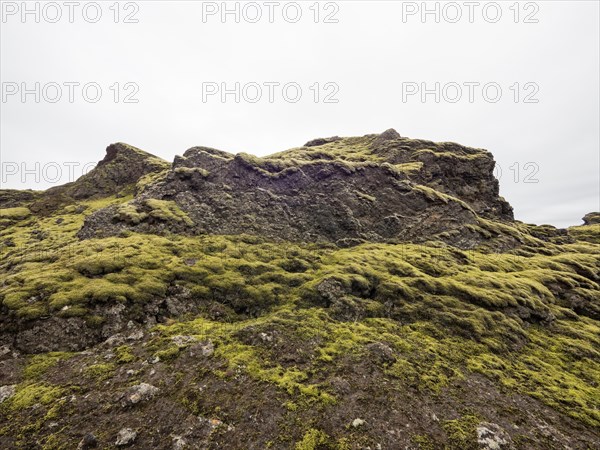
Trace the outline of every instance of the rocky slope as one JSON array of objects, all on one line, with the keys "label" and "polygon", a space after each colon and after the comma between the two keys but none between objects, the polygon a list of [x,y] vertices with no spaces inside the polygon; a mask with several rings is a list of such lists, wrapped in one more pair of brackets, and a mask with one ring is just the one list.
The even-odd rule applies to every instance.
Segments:
[{"label": "rocky slope", "polygon": [[600,226],[597,212],[586,215],[583,225],[564,230],[515,222],[510,205],[499,196],[491,153],[454,144],[408,139],[392,131],[353,138],[320,138],[293,149],[263,158],[200,147],[190,149],[170,164],[127,144],[113,144],[95,169],[75,182],[43,192],[0,190],[0,448],[172,448],[421,449],[598,448],[600,437]]}]

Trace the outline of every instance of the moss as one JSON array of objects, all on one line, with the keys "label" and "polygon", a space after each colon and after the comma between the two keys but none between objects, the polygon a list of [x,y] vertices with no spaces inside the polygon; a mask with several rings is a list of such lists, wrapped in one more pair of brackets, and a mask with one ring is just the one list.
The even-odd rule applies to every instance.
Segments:
[{"label": "moss", "polygon": [[[397,389],[413,388],[434,395],[472,372],[482,374],[502,388],[531,396],[587,425],[598,426],[600,366],[597,292],[600,288],[596,267],[600,266],[599,247],[587,238],[559,245],[532,236],[525,225],[480,220],[472,229],[493,237],[504,233],[522,245],[511,253],[497,253],[487,247],[464,252],[435,242],[418,245],[366,244],[347,249],[286,243],[270,243],[257,237],[239,236],[164,237],[134,233],[123,237],[79,241],[76,236],[86,215],[105,206],[129,208],[149,220],[152,205],[126,203],[130,198],[109,198],[85,202],[70,212],[23,221],[0,231],[2,239],[10,239],[16,246],[7,248],[0,265],[3,283],[0,299],[11,315],[34,320],[42,316],[82,317],[89,323],[102,324],[96,308],[122,301],[132,312],[143,303],[165,296],[170,288],[187,292],[201,309],[197,318],[159,326],[152,351],[167,360],[180,354],[169,338],[177,333],[212,340],[224,378],[242,375],[277,387],[295,405],[334,403],[323,382],[347,360],[363,361],[370,343],[382,342],[393,350],[394,362],[372,362]],[[295,366],[276,352],[276,346],[245,339],[239,331],[251,326],[284,337],[290,348],[302,349],[306,358]],[[30,362],[28,382],[36,381],[61,358],[46,355]],[[369,162],[368,138],[356,146],[345,162],[356,167]],[[296,162],[260,163],[263,169],[275,174]],[[332,282],[340,292],[330,297],[324,293],[322,282]],[[314,155],[296,155],[302,165],[321,158],[315,151]],[[111,367],[100,367],[89,372],[101,378]],[[343,148],[332,147],[333,154],[343,157]],[[32,232],[46,237],[32,243]],[[177,214],[171,204],[163,205],[170,213]],[[125,363],[132,355],[124,350]],[[598,234],[591,227],[584,234]]]},{"label": "moss", "polygon": [[98,381],[103,381],[111,377],[114,373],[116,369],[115,364],[109,363],[101,363],[88,366],[84,368],[84,374]]},{"label": "moss", "polygon": [[130,203],[119,206],[117,209],[114,218],[120,221],[125,222],[132,225],[137,225],[146,219],[149,215],[145,212],[139,212],[135,204]]},{"label": "moss", "polygon": [[383,161],[382,157],[372,151],[371,146],[376,138],[375,134],[361,137],[349,137],[345,138],[312,148],[300,147],[271,155],[264,159],[275,160],[284,160],[313,161],[339,159],[354,162],[379,161]]},{"label": "moss", "polygon": [[115,353],[117,363],[122,364],[131,362],[135,361],[136,358],[132,351],[131,347],[127,346],[128,345],[124,345],[118,347],[114,349],[114,355]]},{"label": "moss", "polygon": [[417,445],[419,450],[436,450],[436,447],[434,443],[430,437],[426,435],[415,435],[411,437],[411,442]]},{"label": "moss", "polygon": [[42,450],[67,450],[71,447],[66,443],[65,443],[63,439],[62,433],[55,433],[57,434],[52,434],[46,437],[43,441],[42,446]]},{"label": "moss", "polygon": [[600,224],[594,224],[590,225],[571,227],[569,229],[569,234],[577,240],[591,243],[596,244],[600,244]]},{"label": "moss", "polygon": [[322,431],[316,429],[310,428],[304,435],[300,442],[296,443],[295,448],[297,450],[317,450],[327,448],[331,448],[327,445],[330,437]]},{"label": "moss", "polygon": [[175,346],[171,346],[163,350],[156,352],[154,356],[158,357],[160,361],[169,361],[174,359],[178,356],[180,351],[179,347]]},{"label": "moss", "polygon": [[41,383],[35,383],[31,384],[23,384],[18,386],[15,395],[10,400],[10,408],[13,410],[20,410],[28,408],[38,403],[43,405],[47,405],[52,403],[59,398],[64,395],[66,391],[62,387]]},{"label": "moss", "polygon": [[144,201],[145,205],[150,208],[149,216],[163,221],[182,222],[188,225],[193,225],[193,221],[183,212],[175,202],[155,199],[149,199]]},{"label": "moss", "polygon": [[359,191],[355,191],[355,195],[356,194],[358,198],[369,201],[370,202],[374,202],[376,201],[376,197],[375,197]]},{"label": "moss", "polygon": [[298,404],[291,401],[288,401],[284,403],[284,406],[287,410],[292,411],[297,411],[298,409]]},{"label": "moss", "polygon": [[11,208],[0,208],[0,219],[19,220],[25,219],[30,216],[31,212],[28,208],[24,207],[15,207]]},{"label": "moss", "polygon": [[92,277],[117,272],[123,269],[126,264],[124,258],[117,255],[109,255],[100,254],[81,259],[74,264],[74,268],[81,274],[88,277]]},{"label": "moss", "polygon": [[202,178],[206,178],[211,174],[208,170],[198,167],[178,167],[173,171],[183,178],[189,178],[197,174]]},{"label": "moss", "polygon": [[457,419],[448,421],[443,424],[443,428],[447,435],[447,442],[446,447],[450,450],[475,450],[479,448],[477,441],[476,427],[481,421],[477,416],[471,415],[466,415]]},{"label": "moss", "polygon": [[143,193],[149,186],[162,180],[166,177],[169,171],[168,164],[165,169],[161,171],[152,172],[148,173],[140,178],[136,184],[135,191],[136,195]]},{"label": "moss", "polygon": [[60,352],[51,352],[49,353],[36,355],[31,357],[28,364],[23,371],[23,377],[27,380],[33,380],[41,378],[47,371],[58,364],[62,360],[66,360],[74,356],[74,353]]},{"label": "moss", "polygon": [[394,167],[402,173],[411,174],[412,174],[419,171],[423,168],[423,163],[419,161],[415,162],[412,162],[399,164],[395,164]]},{"label": "moss", "polygon": [[447,204],[450,202],[458,203],[461,207],[475,214],[474,210],[465,202],[457,198],[441,192],[432,188],[428,186],[420,185],[414,185],[413,188],[418,191],[424,194],[429,201],[434,202],[442,202]]}]

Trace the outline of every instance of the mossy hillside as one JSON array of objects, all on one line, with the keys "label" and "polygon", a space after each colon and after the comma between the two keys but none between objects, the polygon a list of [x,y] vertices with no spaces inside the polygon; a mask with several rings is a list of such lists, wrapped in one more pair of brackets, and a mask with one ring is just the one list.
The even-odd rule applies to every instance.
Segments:
[{"label": "mossy hillside", "polygon": [[451,163],[456,161],[471,162],[481,158],[489,158],[490,154],[485,150],[466,147],[455,143],[447,142],[436,143],[428,140],[401,138],[397,140],[381,141],[376,134],[359,137],[345,137],[313,147],[298,147],[269,155],[260,159],[270,161],[285,161],[300,160],[317,161],[338,160],[353,163],[384,163],[391,159],[409,159],[394,165],[403,172],[418,172],[423,166],[423,161],[434,159],[445,160]]},{"label": "mossy hillside", "polygon": [[[575,343],[560,349],[564,360],[561,371],[582,370],[569,361],[588,347],[577,343],[590,341],[595,325],[574,313],[553,290],[558,285],[584,296],[597,305],[598,274],[589,268],[599,267],[597,246],[584,242],[565,245],[556,254],[528,256],[466,252],[439,245],[399,245],[371,244],[343,250],[306,248],[263,243],[255,238],[208,237],[204,239],[142,235],[78,242],[73,239],[67,252],[64,248],[68,233],[57,233],[55,227],[75,231],[66,213],[60,226],[51,218],[34,225],[49,234],[42,242],[46,250],[37,254],[25,254],[18,247],[2,265],[7,274],[2,294],[4,305],[21,317],[32,318],[49,314],[87,316],[97,304],[145,302],[163,295],[172,284],[186,286],[198,298],[223,304],[233,312],[229,317],[268,316],[270,308],[287,308],[291,305],[326,307],[329,314],[341,319],[370,320],[390,318],[404,322],[422,323],[425,328],[446,330],[459,343],[470,343],[462,350],[446,356],[447,363],[433,369],[431,379],[412,369],[419,362],[415,359],[409,367],[401,362],[388,370],[414,382],[421,380],[432,389],[438,389],[455,375],[456,355],[475,370],[497,376],[496,364],[489,365],[490,359],[473,357],[478,354],[470,345],[480,345],[480,352],[509,352],[532,344],[530,324],[539,321],[552,322],[552,327],[574,338]],[[302,318],[332,338],[330,343],[323,342],[316,359],[326,364],[360,344],[380,338],[382,331],[370,332],[344,321],[334,326],[318,315]],[[260,379],[276,381],[294,390],[306,380],[303,374],[253,362],[254,352],[234,341],[222,348],[224,356],[229,353],[234,364],[242,360]],[[318,286],[325,280],[336,280],[345,294],[333,303],[319,293]],[[28,241],[25,224],[9,235],[24,246]],[[564,408],[563,393],[547,394],[547,401]],[[559,380],[549,372],[540,383],[545,387]],[[521,389],[541,397],[545,390],[530,386]],[[406,349],[412,339],[406,338],[398,347]],[[513,312],[519,308],[528,312],[523,318]],[[581,387],[582,396],[586,398],[593,392]],[[598,366],[591,364],[586,370],[593,375]],[[545,348],[536,350],[551,360]],[[424,336],[418,335],[412,341],[425,342]],[[311,392],[310,384],[298,391]],[[445,341],[443,348],[454,348]],[[515,383],[506,377],[505,384]],[[545,370],[561,368],[555,365]]]},{"label": "mossy hillside", "polygon": [[[222,305],[218,318],[207,309],[194,319],[161,326],[152,351],[166,361],[176,362],[181,352],[172,343],[172,336],[186,334],[215,342],[215,356],[227,362],[215,375],[228,379],[241,372],[263,383],[272,384],[301,404],[335,405],[338,400],[327,384],[346,358],[370,358],[369,344],[383,342],[393,350],[395,360],[382,363],[386,374],[401,388],[408,386],[440,396],[450,384],[474,373],[483,374],[505,389],[530,395],[590,426],[598,426],[599,328],[594,311],[598,311],[599,246],[585,239],[566,244],[547,243],[543,248],[538,238],[528,238],[526,227],[515,224],[510,231],[524,240],[522,247],[511,253],[493,253],[488,247],[466,252],[435,242],[418,245],[367,244],[347,249],[329,246],[271,243],[249,236],[208,236],[196,238],[131,234],[120,237],[79,241],[75,236],[86,214],[110,204],[120,204],[131,200],[127,197],[84,202],[78,206],[65,208],[49,218],[26,218],[0,232],[3,242],[8,239],[15,245],[4,247],[0,269],[3,273],[2,302],[11,314],[31,320],[49,315],[78,316],[93,320],[99,308],[121,302],[130,307],[164,297],[170,288],[184,288],[199,305]],[[31,362],[29,388],[18,398],[18,405],[44,402],[63,392],[39,382],[63,357],[50,354]],[[244,336],[250,327],[292,344],[285,353]],[[85,375],[98,380],[110,378],[115,366],[90,368]],[[338,293],[328,297],[320,286],[325,280],[337,287]],[[568,303],[574,293],[588,305],[585,311]],[[119,355],[119,364],[128,364],[133,356],[125,348]],[[294,362],[285,357],[291,347],[303,349]],[[490,231],[506,225],[488,221],[479,223]]]},{"label": "mossy hillside", "polygon": [[[395,320],[382,318],[366,318],[358,321],[340,322],[332,318],[325,308],[297,309],[282,308],[261,318],[230,324],[201,319],[158,327],[162,337],[152,345],[169,353],[168,361],[178,358],[179,352],[172,345],[171,338],[180,335],[194,336],[200,341],[210,340],[216,346],[215,355],[229,362],[222,375],[228,378],[242,372],[260,381],[274,384],[284,391],[295,396],[298,403],[315,402],[327,405],[337,403],[337,398],[324,381],[335,375],[340,364],[349,358],[358,361],[373,358],[368,344],[382,342],[392,350],[394,357],[379,364],[399,389],[411,388],[439,395],[452,383],[463,379],[471,373],[480,373],[499,383],[503,388],[534,396],[547,404],[592,426],[600,425],[597,409],[600,392],[596,382],[600,373],[600,366],[597,349],[600,329],[592,319],[560,320],[551,328],[536,326],[522,330],[522,346],[517,350],[502,349],[503,343],[490,339],[479,341],[465,337],[454,328],[424,320],[404,325]],[[244,337],[249,333],[253,335],[280,336],[294,348],[304,349],[293,364],[289,364],[289,355],[261,340],[250,343]]]},{"label": "mossy hillside", "polygon": [[[160,173],[168,169],[170,164],[166,161],[131,145],[123,143],[117,143],[108,147],[106,157],[91,171],[87,173],[74,182],[64,186],[64,194],[75,199],[100,198],[116,194],[124,190],[133,192],[135,185],[144,177],[152,177],[156,180],[160,177]],[[150,181],[146,178],[145,181]]]},{"label": "mossy hillside", "polygon": [[[323,301],[315,290],[321,279],[335,279],[355,297],[355,320],[339,322],[335,305],[297,310],[285,306],[258,319],[236,323],[233,329],[204,319],[160,328],[167,335],[190,334],[216,341],[219,354],[233,365],[264,381],[305,394],[316,388],[321,393],[318,381],[335,369],[337,361],[350,355],[365,355],[365,346],[372,342],[384,342],[392,347],[398,356],[386,369],[387,373],[398,380],[399,385],[440,392],[451,382],[462,378],[471,372],[482,373],[504,386],[532,396],[591,425],[598,425],[598,387],[594,381],[600,374],[600,365],[597,350],[600,329],[596,321],[576,314],[559,304],[545,284],[559,283],[588,286],[593,293],[598,291],[596,283],[576,273],[580,264],[596,267],[598,255],[594,247],[577,244],[572,247],[584,252],[527,258],[514,255],[467,255],[455,250],[421,247],[419,252],[402,249],[403,255],[390,250],[391,246],[367,246],[333,252],[323,256],[322,263],[312,276],[313,280],[299,287],[299,305],[306,301],[316,304]],[[280,331],[299,348],[314,349],[313,356],[303,365],[285,369],[275,354],[240,343],[233,331],[249,326]],[[556,318],[548,325],[534,325],[511,312],[514,306],[523,306],[542,316],[551,314]],[[314,398],[330,398],[321,394]]]},{"label": "mossy hillside", "polygon": [[[31,217],[0,231],[0,244],[2,252],[0,263],[0,271],[6,276],[0,296],[7,307],[12,310],[17,311],[20,316],[35,318],[46,314],[48,296],[60,289],[63,283],[73,280],[67,261],[76,262],[77,256],[83,253],[84,247],[74,235],[81,228],[86,215],[112,204],[127,201],[127,197],[120,198],[109,197],[102,199],[82,202],[77,206],[68,206],[51,216],[45,217]],[[87,249],[84,253],[91,254]]]},{"label": "mossy hillside", "polygon": [[577,240],[584,241],[596,244],[600,244],[600,224],[591,224],[593,225],[578,226],[569,228],[569,233],[574,236]]},{"label": "mossy hillside", "polygon": [[[111,238],[81,242],[63,232],[59,241],[49,238],[36,245],[34,253],[25,251],[27,230],[9,234],[18,244],[7,256],[3,264],[7,278],[2,293],[3,304],[21,317],[34,318],[49,314],[85,316],[95,305],[116,302],[144,302],[164,295],[169,287],[177,285],[189,288],[196,299],[217,300],[237,311],[257,311],[274,303],[292,287],[303,283],[307,278],[301,271],[312,265],[315,257],[310,250],[294,246],[283,248],[275,244],[254,245],[244,242],[245,237],[231,238],[212,237],[204,239],[200,238],[164,237],[134,234],[123,238]],[[56,232],[54,220],[47,220],[47,227],[36,225],[51,236]],[[74,232],[77,226],[70,228],[66,218],[61,226]],[[249,243],[255,238],[247,238]]]}]

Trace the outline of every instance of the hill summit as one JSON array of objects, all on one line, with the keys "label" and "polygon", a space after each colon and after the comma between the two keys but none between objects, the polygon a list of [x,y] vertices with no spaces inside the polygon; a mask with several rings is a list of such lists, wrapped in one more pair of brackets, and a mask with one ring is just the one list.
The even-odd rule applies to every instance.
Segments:
[{"label": "hill summit", "polygon": [[0,448],[279,449],[311,450],[332,449],[597,449],[600,438],[600,212],[586,214],[583,225],[565,229],[517,222],[509,204],[499,194],[492,155],[486,150],[404,137],[390,129],[380,134],[312,139],[302,146],[261,158],[195,146],[170,163],[125,143],[112,144],[95,168],[76,181],[44,191],[0,190]]},{"label": "hill summit", "polygon": [[[175,160],[172,166],[131,202],[124,206],[112,206],[89,217],[80,234],[83,238],[114,235],[126,229],[154,233],[164,230],[192,235],[246,233],[272,239],[306,242],[329,242],[344,246],[368,242],[392,242],[440,239],[463,248],[473,247],[485,239],[479,218],[511,222],[513,218],[511,206],[498,195],[498,182],[493,176],[494,160],[489,152],[449,143],[441,143],[403,138],[392,129],[381,134],[352,138],[327,138],[310,141],[305,146],[262,158],[242,153],[235,155],[205,147],[193,147]],[[157,200],[182,213],[173,215],[153,213]]]}]

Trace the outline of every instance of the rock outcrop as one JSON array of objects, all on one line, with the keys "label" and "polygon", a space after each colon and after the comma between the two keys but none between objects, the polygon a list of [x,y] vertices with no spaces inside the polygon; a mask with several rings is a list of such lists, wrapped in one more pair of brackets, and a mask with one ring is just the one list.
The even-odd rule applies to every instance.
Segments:
[{"label": "rock outcrop", "polygon": [[584,226],[585,225],[595,225],[600,224],[600,212],[592,212],[587,214],[583,217]]},{"label": "rock outcrop", "polygon": [[36,200],[31,203],[30,208],[34,213],[47,215],[61,207],[86,199],[106,197],[111,195],[133,193],[135,185],[143,176],[163,170],[169,167],[167,162],[155,156],[127,144],[117,143],[107,146],[105,158],[100,161],[94,169],[72,182],[46,190],[42,195],[38,195]]},{"label": "rock outcrop", "polygon": [[[470,248],[483,239],[467,227],[477,224],[478,216],[508,221],[512,220],[512,209],[498,194],[498,181],[493,177],[494,160],[489,152],[446,143],[440,144],[403,138],[393,129],[380,134],[358,138],[329,138],[310,141],[302,148],[263,158],[242,154],[234,155],[204,147],[194,147],[176,159],[167,174],[149,187],[126,207],[110,207],[89,217],[79,235],[83,238],[115,235],[125,230],[159,233],[165,230],[187,234],[251,234],[279,240],[307,242],[329,242],[344,246],[365,242],[395,242],[440,239],[463,248]],[[165,214],[153,213],[152,200],[165,202],[182,213]]]}]

